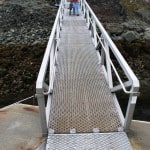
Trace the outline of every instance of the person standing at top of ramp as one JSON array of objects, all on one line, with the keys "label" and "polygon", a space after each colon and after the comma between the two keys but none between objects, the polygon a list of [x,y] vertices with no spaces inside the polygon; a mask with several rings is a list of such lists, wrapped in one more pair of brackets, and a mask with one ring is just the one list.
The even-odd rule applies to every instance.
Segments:
[{"label": "person standing at top of ramp", "polygon": [[71,12],[73,8],[73,13],[75,16],[75,8],[73,6],[73,0],[70,0],[69,9],[69,15],[71,15]]},{"label": "person standing at top of ramp", "polygon": [[79,16],[79,0],[73,0],[73,6],[75,10],[75,15]]}]

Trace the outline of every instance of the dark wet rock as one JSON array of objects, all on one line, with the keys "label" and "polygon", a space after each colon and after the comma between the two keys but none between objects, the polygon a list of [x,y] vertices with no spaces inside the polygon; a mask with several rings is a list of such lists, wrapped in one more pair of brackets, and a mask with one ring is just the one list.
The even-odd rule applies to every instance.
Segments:
[{"label": "dark wet rock", "polygon": [[7,71],[7,69],[5,68],[0,68],[0,77],[2,77],[6,75]]},{"label": "dark wet rock", "polygon": [[150,54],[150,42],[148,41],[144,41],[143,44],[143,51],[144,51],[149,54]]},{"label": "dark wet rock", "polygon": [[149,93],[150,89],[150,78],[147,78],[140,80],[140,83],[142,91],[140,96],[144,101],[146,103],[150,103],[149,101],[150,95],[150,91]]},{"label": "dark wet rock", "polygon": [[23,98],[25,98],[25,96],[30,96],[34,94],[35,92],[35,84],[37,76],[41,63],[45,49],[46,45],[36,44],[32,46],[31,46],[24,44],[17,45],[11,44],[13,45],[0,45],[1,49],[0,50],[1,57],[0,62],[1,66],[1,70],[0,71],[2,79],[0,97],[0,101],[4,98],[7,102],[7,104],[14,102]]},{"label": "dark wet rock", "polygon": [[97,14],[98,18],[99,19],[100,19],[102,23],[119,23],[123,22],[126,16],[124,12],[126,11],[124,10],[122,4],[121,6],[118,0],[94,0],[96,1],[92,0],[87,0],[92,7],[93,11]]},{"label": "dark wet rock", "polygon": [[130,56],[132,57],[136,57],[136,58],[140,55],[142,47],[141,43],[126,43],[127,47],[126,45],[127,48],[125,49]]}]

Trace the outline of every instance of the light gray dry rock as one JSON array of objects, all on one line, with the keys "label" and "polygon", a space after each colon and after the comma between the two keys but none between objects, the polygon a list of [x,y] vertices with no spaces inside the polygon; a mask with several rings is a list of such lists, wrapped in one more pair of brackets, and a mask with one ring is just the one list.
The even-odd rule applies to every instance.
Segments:
[{"label": "light gray dry rock", "polygon": [[150,11],[145,9],[146,8],[141,8],[137,10],[136,13],[140,16],[141,16],[143,20],[150,22]]},{"label": "light gray dry rock", "polygon": [[122,34],[123,39],[128,42],[131,42],[139,39],[140,37],[140,35],[135,31],[127,31],[127,32]]},{"label": "light gray dry rock", "polygon": [[144,33],[143,39],[146,40],[150,41],[150,28],[147,28]]},{"label": "light gray dry rock", "polygon": [[111,34],[120,35],[122,33],[123,33],[124,28],[122,24],[114,23],[109,23],[105,25],[106,30],[108,30]]}]

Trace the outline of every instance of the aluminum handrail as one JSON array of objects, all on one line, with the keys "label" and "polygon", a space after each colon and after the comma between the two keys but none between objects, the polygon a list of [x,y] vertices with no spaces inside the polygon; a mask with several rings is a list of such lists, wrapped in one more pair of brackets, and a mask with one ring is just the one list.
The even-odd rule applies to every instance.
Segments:
[{"label": "aluminum handrail", "polygon": [[[36,95],[38,103],[39,106],[41,123],[42,131],[43,136],[47,136],[48,132],[48,126],[47,121],[48,116],[46,112],[47,112],[47,108],[45,108],[45,98],[44,94],[50,96],[47,94],[50,94],[52,85],[53,85],[53,78],[54,74],[53,73],[55,70],[54,63],[56,58],[55,57],[57,51],[58,45],[58,40],[61,28],[61,21],[63,17],[63,0],[61,0],[54,24],[52,28],[52,29],[47,46],[45,52],[43,59],[38,76],[36,83]],[[49,84],[48,86],[45,82],[45,78],[47,73],[49,73]],[[49,91],[45,92],[45,89]],[[48,65],[50,66],[48,69]],[[49,102],[48,103],[49,105]]]},{"label": "aluminum handrail", "polygon": [[123,90],[126,94],[131,94],[131,93],[135,94],[139,94],[139,92],[135,92],[131,91],[133,90],[132,88],[130,91],[126,90],[126,89],[121,79],[121,78],[118,73],[113,63],[110,58],[108,53],[102,41],[101,40],[101,39],[97,33],[97,36],[105,52],[106,56],[112,67],[118,79],[119,83],[120,83]]},{"label": "aluminum handrail", "polygon": [[[139,94],[139,90],[140,84],[139,86],[139,81],[134,73],[127,63],[124,58],[121,54],[118,49],[115,45],[106,31],[103,26],[98,19],[95,14],[86,1],[87,0],[81,0],[81,8],[83,12],[88,27],[91,32],[91,34],[95,48],[100,44],[102,46],[101,53],[98,54],[99,59],[101,62],[102,66],[104,70],[104,73],[106,77],[107,82],[108,80],[109,87],[111,91],[116,98],[117,100],[116,93],[116,92],[122,89],[127,94],[129,94],[128,106],[127,107],[125,118],[124,117],[122,118],[121,116],[123,116],[122,113],[120,115],[121,120],[123,120],[123,127],[126,131],[129,129],[130,125],[133,115],[137,98],[137,97]],[[122,70],[128,79],[128,81],[124,82],[122,81],[111,59],[110,55],[110,51],[111,51],[119,64]],[[112,71],[113,70],[119,82],[119,85],[114,86],[113,84],[113,80]],[[101,38],[98,34],[98,31],[96,30],[99,30],[101,35]],[[126,90],[126,87],[130,87],[130,91]]]},{"label": "aluminum handrail", "polygon": [[86,1],[87,0],[83,0],[83,1],[86,6],[86,7],[90,13],[96,23],[97,26],[100,30],[103,36],[106,40],[108,44],[115,56],[120,65],[124,71],[124,72],[129,79],[132,80],[133,84],[132,82],[133,87],[138,88],[139,88],[140,84],[139,86],[139,81],[129,66],[121,54],[118,49],[115,45],[106,31],[98,19],[95,14]]},{"label": "aluminum handrail", "polygon": [[[55,21],[52,29],[48,43],[46,49],[42,63],[40,69],[36,83],[36,91],[37,93],[41,93],[45,92],[41,90],[43,90],[43,85],[46,73],[49,60],[51,49],[53,41],[54,43],[55,38],[55,34],[57,27],[57,25],[59,21],[61,10],[63,6],[62,1],[61,1],[58,12],[57,13]],[[47,92],[50,93],[50,91]]]},{"label": "aluminum handrail", "polygon": [[[52,90],[50,85],[49,84],[48,91],[42,93],[45,95],[47,95],[51,93],[51,89]],[[55,50],[58,48],[58,44],[57,42]]]},{"label": "aluminum handrail", "polygon": [[[101,39],[97,32],[96,31],[96,35],[98,39],[98,40],[101,44],[103,48],[103,49],[105,52],[106,56],[112,67],[116,75],[119,82],[120,83],[123,90],[126,94],[131,94],[131,93],[135,94],[139,94],[139,92],[135,92],[131,91],[133,90],[132,88],[130,91],[126,90],[126,89],[121,79],[121,78],[118,73],[113,63],[110,58],[108,53],[102,41],[102,37]],[[90,17],[89,20],[93,27],[92,20]]]}]

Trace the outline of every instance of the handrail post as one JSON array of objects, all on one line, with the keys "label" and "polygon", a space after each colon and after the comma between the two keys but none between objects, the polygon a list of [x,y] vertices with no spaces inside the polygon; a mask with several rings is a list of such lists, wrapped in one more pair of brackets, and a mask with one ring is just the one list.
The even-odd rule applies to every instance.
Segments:
[{"label": "handrail post", "polygon": [[59,38],[59,34],[60,26],[58,22],[56,29],[56,40]]},{"label": "handrail post", "polygon": [[80,0],[80,6],[82,12],[83,6],[83,0]]},{"label": "handrail post", "polygon": [[96,48],[98,42],[97,42],[96,29],[96,24],[94,18],[93,21],[93,32],[94,44]]},{"label": "handrail post", "polygon": [[[107,73],[107,77],[109,85],[109,86],[112,90],[113,86],[113,81],[111,68],[114,72],[117,77],[119,82],[120,82],[120,86],[119,89],[123,89],[123,90],[126,94],[130,94],[129,97],[128,105],[125,118],[124,125],[124,130],[128,130],[130,126],[131,121],[133,116],[134,111],[138,93],[140,85],[139,86],[139,82],[137,78],[125,60],[119,51],[102,25],[99,21],[99,20],[94,13],[86,1],[87,0],[83,0],[86,10],[86,21],[89,29],[89,14],[90,14],[92,25],[93,25],[92,34],[95,34],[96,30],[95,30],[97,26],[100,30],[101,34],[101,38],[98,38],[101,44],[102,44],[101,53],[101,65],[105,66],[104,67],[104,69]],[[128,92],[126,89],[123,84],[117,71],[111,60],[110,55],[110,49],[113,54],[118,62],[124,73],[130,82],[132,82],[132,87]],[[97,37],[95,38],[95,35],[92,35],[95,39],[94,38],[94,43]],[[95,27],[94,23],[95,21],[96,25]],[[117,89],[116,91],[118,91]]]},{"label": "handrail post", "polygon": [[89,12],[87,8],[86,10],[86,20],[88,28],[89,28],[90,24],[89,17]]},{"label": "handrail post", "polygon": [[[103,47],[101,47],[101,65],[104,65],[105,59],[105,53]],[[103,35],[101,35],[102,42],[104,43]]]},{"label": "handrail post", "polygon": [[130,94],[128,105],[125,118],[124,126],[124,130],[127,131],[128,131],[129,127],[130,127],[131,121],[132,120],[135,107],[137,99],[137,96],[133,96],[133,94]]},{"label": "handrail post", "polygon": [[55,39],[52,44],[50,56],[50,71],[49,69],[50,73],[49,81],[50,79],[49,83],[50,81],[50,85],[49,85],[52,93],[53,90],[53,82],[54,76],[53,78],[54,74],[54,57],[55,53],[54,55],[55,51],[55,47],[56,45],[55,41],[56,43]]},{"label": "handrail post", "polygon": [[110,57],[109,47],[107,42],[104,38],[104,44],[107,51],[108,57],[106,57],[106,63],[107,73],[109,88],[111,89],[113,87],[112,76],[111,67],[110,60],[109,61]]},{"label": "handrail post", "polygon": [[48,135],[48,130],[46,118],[46,114],[45,103],[45,99],[43,93],[38,93],[40,94],[36,94],[37,99],[39,108],[39,110],[40,114],[39,112],[41,121],[42,134],[44,137]]},{"label": "handrail post", "polygon": [[83,14],[84,18],[86,17],[85,4],[86,3],[82,3],[83,7],[83,8],[82,12],[83,10]]}]

